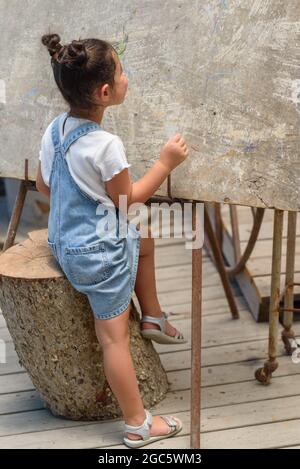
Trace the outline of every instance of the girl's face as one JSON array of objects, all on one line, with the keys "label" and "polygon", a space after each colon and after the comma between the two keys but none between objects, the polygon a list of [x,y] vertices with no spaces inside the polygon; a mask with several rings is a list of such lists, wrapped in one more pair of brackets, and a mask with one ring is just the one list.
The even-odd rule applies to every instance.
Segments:
[{"label": "girl's face", "polygon": [[102,85],[96,88],[95,92],[102,105],[106,107],[113,105],[121,104],[124,101],[128,86],[128,82],[127,78],[124,73],[121,63],[117,54],[113,51],[113,56],[116,64],[116,68],[114,78],[114,88],[112,89],[109,84]]},{"label": "girl's face", "polygon": [[128,87],[128,80],[125,74],[124,73],[122,65],[117,55],[117,54],[114,53],[114,57],[116,64],[116,69],[114,78],[115,82],[114,88],[113,91],[113,102],[110,104],[120,104],[124,101],[125,97]]}]

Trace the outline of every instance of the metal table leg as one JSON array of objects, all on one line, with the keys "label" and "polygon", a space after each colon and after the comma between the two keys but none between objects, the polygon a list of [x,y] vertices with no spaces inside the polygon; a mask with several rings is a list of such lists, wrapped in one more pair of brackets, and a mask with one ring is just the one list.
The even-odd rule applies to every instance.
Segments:
[{"label": "metal table leg", "polygon": [[282,340],[288,355],[292,355],[293,351],[298,347],[292,327],[293,323],[294,290],[294,279],[295,261],[296,239],[296,232],[297,212],[290,211],[288,214],[288,225],[287,242],[286,265],[285,292],[284,290],[284,310],[283,323],[284,329],[282,332]]},{"label": "metal table leg", "polygon": [[204,205],[204,217],[205,231],[207,235],[215,261],[223,286],[224,290],[230,309],[233,319],[239,319],[239,314],[238,310],[233,293],[232,289],[229,282],[229,276],[227,272],[225,267],[220,245],[218,242],[217,238],[212,226],[206,206]]},{"label": "metal table leg", "polygon": [[[201,346],[202,312],[202,248],[192,249],[192,300],[191,343],[191,408],[190,431],[190,447],[194,449],[200,448],[200,430],[201,424],[200,420],[201,416]],[[192,212],[192,228],[194,233],[196,226],[196,206],[193,201]]]},{"label": "metal table leg", "polygon": [[282,251],[283,216],[284,212],[281,210],[275,210],[274,216],[273,233],[272,271],[270,305],[269,312],[269,360],[265,362],[264,367],[256,370],[255,376],[258,381],[264,384],[269,384],[273,373],[278,368],[277,356],[278,333],[279,325],[279,314],[280,292],[281,255]]}]

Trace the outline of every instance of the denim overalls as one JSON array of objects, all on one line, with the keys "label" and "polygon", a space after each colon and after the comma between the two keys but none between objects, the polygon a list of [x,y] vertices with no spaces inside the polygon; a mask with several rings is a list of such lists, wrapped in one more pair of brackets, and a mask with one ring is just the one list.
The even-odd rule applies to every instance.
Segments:
[{"label": "denim overalls", "polygon": [[108,319],[116,316],[125,311],[130,302],[134,288],[136,278],[140,246],[141,235],[138,229],[126,219],[128,230],[127,236],[119,237],[119,227],[121,211],[115,206],[113,210],[113,215],[117,229],[115,233],[107,229],[108,221],[107,215],[112,215],[112,209],[101,202],[93,199],[81,189],[70,174],[65,156],[70,146],[80,137],[90,132],[101,129],[99,125],[90,121],[82,124],[68,134],[61,143],[59,131],[60,125],[69,113],[62,113],[53,122],[51,127],[52,137],[55,153],[49,182],[50,192],[50,210],[48,224],[48,242],[53,254],[69,281],[75,289],[87,295],[95,318],[100,319]]}]

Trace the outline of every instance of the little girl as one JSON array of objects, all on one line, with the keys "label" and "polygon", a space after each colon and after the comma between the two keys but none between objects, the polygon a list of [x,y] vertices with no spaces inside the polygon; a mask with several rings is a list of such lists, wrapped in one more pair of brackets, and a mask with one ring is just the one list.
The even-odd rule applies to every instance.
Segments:
[{"label": "little girl", "polygon": [[[94,315],[96,335],[103,350],[105,376],[122,410],[125,422],[124,443],[130,447],[140,447],[157,440],[175,435],[182,429],[182,421],[172,416],[153,416],[143,406],[130,352],[128,322],[131,297],[134,289],[142,311],[141,333],[144,337],[163,343],[185,343],[183,336],[166,319],[167,315],[161,309],[156,293],[154,259],[154,239],[150,236],[142,238],[140,232],[133,223],[129,223],[126,215],[127,236],[119,237],[120,222],[124,214],[119,208],[119,195],[127,197],[127,210],[131,203],[144,203],[153,195],[172,170],[186,159],[189,150],[180,134],[173,135],[162,149],[159,158],[148,172],[135,183],[131,182],[126,155],[122,141],[118,136],[106,131],[100,126],[104,111],[108,106],[120,104],[124,101],[128,85],[117,52],[109,42],[97,39],[74,40],[69,45],[61,45],[57,33],[42,36],[42,42],[47,48],[50,54],[55,81],[63,97],[70,107],[69,111],[59,115],[51,122],[42,138],[36,185],[37,189],[50,197],[50,209],[48,225],[48,244],[66,276],[75,289],[87,295]],[[107,214],[114,212],[117,234],[112,233],[111,217],[107,222]]]}]

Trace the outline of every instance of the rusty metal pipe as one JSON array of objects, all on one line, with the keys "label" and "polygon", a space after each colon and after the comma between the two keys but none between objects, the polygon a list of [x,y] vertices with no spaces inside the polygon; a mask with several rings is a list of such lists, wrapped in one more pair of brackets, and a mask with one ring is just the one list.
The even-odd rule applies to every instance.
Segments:
[{"label": "rusty metal pipe", "polygon": [[269,314],[269,360],[272,362],[276,361],[277,355],[278,329],[279,325],[279,310],[280,288],[281,261],[282,247],[283,218],[284,212],[276,209],[274,214],[273,237],[272,264],[271,292]]},{"label": "rusty metal pipe", "polygon": [[233,319],[239,319],[239,314],[229,281],[228,275],[226,272],[221,250],[212,226],[206,205],[204,203],[204,222],[205,228],[213,254],[215,261],[223,286],[227,299],[231,312]]},{"label": "rusty metal pipe", "polygon": [[239,233],[238,217],[237,212],[237,207],[233,205],[229,205],[231,225],[233,244],[235,261],[236,263],[240,260],[241,256],[240,238]]},{"label": "rusty metal pipe", "polygon": [[231,276],[236,275],[243,270],[255,246],[263,219],[265,208],[257,208],[255,215],[255,218],[251,233],[247,245],[243,254],[236,265],[232,267],[226,267],[226,272]]},{"label": "rusty metal pipe", "polygon": [[296,234],[297,212],[289,211],[288,214],[287,242],[286,263],[286,268],[285,283],[286,285],[284,297],[284,314],[283,323],[285,331],[290,331],[293,323],[293,316],[294,292],[293,284],[294,280],[295,259],[296,241]]},{"label": "rusty metal pipe", "polygon": [[[201,341],[202,319],[202,248],[192,249],[192,313],[191,336],[191,405],[190,428],[190,447],[194,449],[200,448],[201,413]],[[196,229],[196,208],[195,203],[193,203],[192,212],[192,229],[194,233]]]}]

